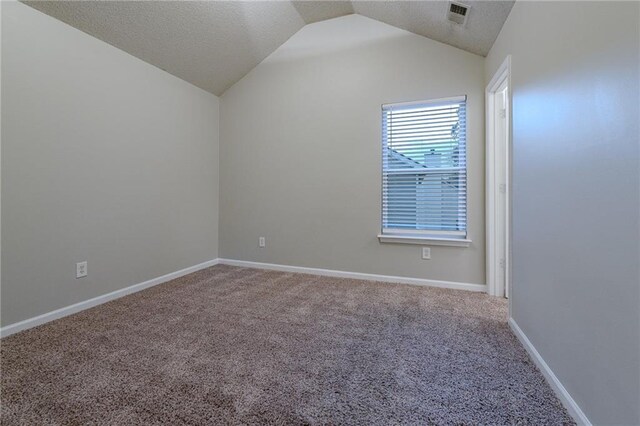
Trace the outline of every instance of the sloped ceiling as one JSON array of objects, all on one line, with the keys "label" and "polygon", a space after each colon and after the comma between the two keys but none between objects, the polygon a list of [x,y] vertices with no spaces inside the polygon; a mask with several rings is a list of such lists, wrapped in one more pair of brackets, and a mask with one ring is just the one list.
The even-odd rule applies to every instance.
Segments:
[{"label": "sloped ceiling", "polygon": [[512,8],[514,1],[473,1],[461,0],[460,2],[470,7],[467,23],[464,27],[454,24],[447,20],[446,15],[449,5],[448,1],[353,1],[354,12],[432,39],[439,41],[482,56],[486,56],[498,35]]},{"label": "sloped ceiling", "polygon": [[463,1],[471,7],[467,25],[462,28],[445,20],[448,1],[315,1],[23,1],[28,5],[81,30],[216,95],[220,95],[240,79],[302,27],[307,24],[350,14],[357,13],[483,56],[487,54],[509,14],[514,1]]}]

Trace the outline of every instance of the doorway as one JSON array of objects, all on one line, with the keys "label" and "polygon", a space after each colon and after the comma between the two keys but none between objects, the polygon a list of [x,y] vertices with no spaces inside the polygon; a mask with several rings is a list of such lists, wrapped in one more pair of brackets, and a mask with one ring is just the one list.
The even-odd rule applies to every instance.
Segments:
[{"label": "doorway", "polygon": [[487,290],[490,295],[509,298],[511,291],[511,262],[510,239],[511,209],[510,197],[511,189],[511,103],[510,80],[511,57],[509,55],[499,68],[486,89],[486,196],[487,222],[486,226],[487,242],[487,261],[486,268]]}]

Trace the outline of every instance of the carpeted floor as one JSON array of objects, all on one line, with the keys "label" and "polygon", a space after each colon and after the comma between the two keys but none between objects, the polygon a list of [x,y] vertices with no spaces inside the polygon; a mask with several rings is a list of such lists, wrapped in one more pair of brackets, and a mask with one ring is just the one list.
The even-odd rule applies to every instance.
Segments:
[{"label": "carpeted floor", "polygon": [[5,425],[23,424],[375,424],[519,424],[542,425],[574,424],[507,326],[505,301],[478,293],[285,273],[219,265],[28,331],[1,340],[1,423]]}]

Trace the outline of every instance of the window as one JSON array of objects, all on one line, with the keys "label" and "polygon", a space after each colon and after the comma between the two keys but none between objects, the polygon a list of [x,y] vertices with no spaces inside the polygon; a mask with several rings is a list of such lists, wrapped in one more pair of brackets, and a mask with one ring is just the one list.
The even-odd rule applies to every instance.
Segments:
[{"label": "window", "polygon": [[382,105],[382,143],[383,147],[382,186],[382,242],[384,237],[395,236],[406,241],[388,241],[393,242],[408,242],[412,239],[459,240],[466,242],[467,218],[466,127],[466,96],[430,101]]}]

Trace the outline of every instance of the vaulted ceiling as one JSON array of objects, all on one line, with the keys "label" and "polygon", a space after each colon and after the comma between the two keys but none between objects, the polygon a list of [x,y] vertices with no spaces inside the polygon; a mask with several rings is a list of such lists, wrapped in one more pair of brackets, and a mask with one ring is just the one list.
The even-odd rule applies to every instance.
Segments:
[{"label": "vaulted ceiling", "polygon": [[24,1],[29,5],[216,95],[220,95],[246,74],[306,24],[356,13],[468,51],[486,57],[515,1],[464,1],[470,8],[468,20],[464,27],[449,22],[446,16],[448,1],[434,1]]}]

